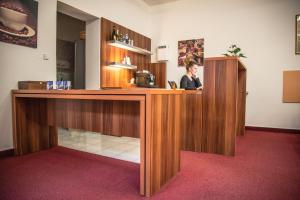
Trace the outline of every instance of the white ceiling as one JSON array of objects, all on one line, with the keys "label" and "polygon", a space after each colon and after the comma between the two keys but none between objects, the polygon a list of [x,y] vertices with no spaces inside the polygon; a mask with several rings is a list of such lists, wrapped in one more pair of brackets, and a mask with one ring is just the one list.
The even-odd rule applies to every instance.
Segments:
[{"label": "white ceiling", "polygon": [[152,6],[166,3],[170,2],[179,1],[177,0],[142,0],[145,2],[150,6]]}]

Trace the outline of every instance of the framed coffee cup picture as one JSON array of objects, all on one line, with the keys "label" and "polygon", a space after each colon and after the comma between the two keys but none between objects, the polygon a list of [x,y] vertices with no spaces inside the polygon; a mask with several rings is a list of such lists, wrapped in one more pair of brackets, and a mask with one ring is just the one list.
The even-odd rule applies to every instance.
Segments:
[{"label": "framed coffee cup picture", "polygon": [[296,54],[300,54],[300,14],[298,15],[296,15],[296,29],[295,33],[296,31],[295,44],[295,52]]},{"label": "framed coffee cup picture", "polygon": [[0,0],[0,41],[8,43],[30,47],[37,48],[37,28],[38,2],[34,0]]}]

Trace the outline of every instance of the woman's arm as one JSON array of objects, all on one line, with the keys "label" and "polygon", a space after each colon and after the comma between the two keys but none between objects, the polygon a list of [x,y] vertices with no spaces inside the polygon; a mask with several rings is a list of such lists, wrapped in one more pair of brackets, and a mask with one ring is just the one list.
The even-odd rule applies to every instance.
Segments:
[{"label": "woman's arm", "polygon": [[184,89],[188,87],[188,81],[186,76],[183,76],[181,79],[180,84],[180,88],[183,88]]},{"label": "woman's arm", "polygon": [[196,84],[196,88],[200,88],[202,85],[199,78],[197,77],[192,77]]}]

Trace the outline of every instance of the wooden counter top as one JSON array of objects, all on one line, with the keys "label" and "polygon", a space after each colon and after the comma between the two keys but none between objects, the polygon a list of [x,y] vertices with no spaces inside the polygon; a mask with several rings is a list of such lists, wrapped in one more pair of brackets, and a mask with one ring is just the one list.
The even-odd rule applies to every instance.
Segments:
[{"label": "wooden counter top", "polygon": [[47,94],[56,95],[137,95],[156,94],[193,94],[202,93],[202,90],[190,90],[178,89],[174,90],[170,89],[160,89],[140,88],[135,88],[133,89],[117,89],[97,90],[12,90],[13,95],[14,94],[42,94],[49,95]]},{"label": "wooden counter top", "polygon": [[246,67],[245,66],[241,61],[239,57],[231,56],[227,56],[229,57],[213,57],[205,58],[206,61],[221,61],[232,60],[236,60],[238,62],[238,66],[239,70],[246,70]]},{"label": "wooden counter top", "polygon": [[12,90],[13,95],[14,94],[45,94],[66,95],[137,95],[156,94],[192,94],[202,92],[202,90],[191,90],[175,89],[177,90],[169,89],[160,89],[140,88],[135,88],[133,89],[112,89],[92,90]]}]

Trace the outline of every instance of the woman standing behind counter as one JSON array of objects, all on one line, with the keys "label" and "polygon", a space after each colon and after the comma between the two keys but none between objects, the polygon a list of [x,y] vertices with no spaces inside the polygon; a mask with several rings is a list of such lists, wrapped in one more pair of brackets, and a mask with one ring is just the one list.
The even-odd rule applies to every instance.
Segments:
[{"label": "woman standing behind counter", "polygon": [[198,66],[196,65],[195,61],[191,60],[186,65],[186,73],[181,79],[180,84],[180,88],[191,90],[202,89],[202,85],[199,79],[196,75]]}]

